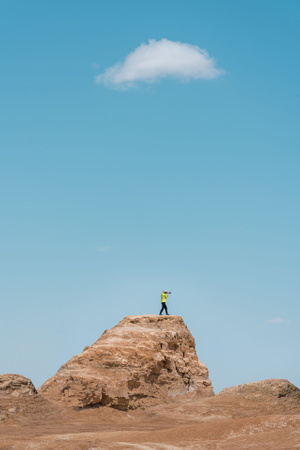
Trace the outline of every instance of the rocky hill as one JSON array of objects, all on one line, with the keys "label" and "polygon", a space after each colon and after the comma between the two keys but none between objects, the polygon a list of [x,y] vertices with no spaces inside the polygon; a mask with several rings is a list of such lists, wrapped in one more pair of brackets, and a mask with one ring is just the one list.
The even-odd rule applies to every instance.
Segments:
[{"label": "rocky hill", "polygon": [[56,374],[40,387],[39,393],[45,397],[60,404],[77,408],[82,408],[100,406],[110,406],[114,408],[123,410],[132,409],[142,405],[148,405],[194,391],[205,397],[213,395],[212,384],[208,377],[208,368],[198,360],[195,348],[195,341],[181,317],[174,316],[142,315],[126,317],[115,327],[103,333],[101,337],[91,346],[85,348],[83,352],[75,356],[60,368]]}]

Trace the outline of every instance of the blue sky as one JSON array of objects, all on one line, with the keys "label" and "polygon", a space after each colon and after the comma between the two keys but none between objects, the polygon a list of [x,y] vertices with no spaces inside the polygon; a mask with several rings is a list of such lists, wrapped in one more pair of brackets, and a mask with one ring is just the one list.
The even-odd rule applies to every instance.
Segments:
[{"label": "blue sky", "polygon": [[[1,373],[19,373],[32,379],[37,387],[56,372],[60,365],[95,341],[105,329],[112,327],[127,315],[159,312],[161,289],[173,291],[168,302],[170,313],[181,315],[195,337],[199,359],[207,365],[216,392],[227,386],[269,378],[286,378],[300,387],[299,335],[300,251],[299,173],[300,45],[300,1],[256,0],[158,1],[32,1],[2,0],[0,4],[1,76],[0,192],[1,210],[0,223]],[[185,78],[173,74],[117,85],[94,81],[108,69],[123,61],[143,44],[147,46],[150,39],[159,43],[163,39],[205,50],[221,73],[213,78]]]}]

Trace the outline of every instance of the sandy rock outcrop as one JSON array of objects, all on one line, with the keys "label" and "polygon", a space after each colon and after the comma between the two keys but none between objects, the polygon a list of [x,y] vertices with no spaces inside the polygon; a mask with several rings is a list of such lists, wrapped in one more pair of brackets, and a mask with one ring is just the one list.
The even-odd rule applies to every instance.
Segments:
[{"label": "sandy rock outcrop", "polygon": [[82,353],[74,357],[61,367],[55,375],[42,385],[39,391],[43,396],[51,400],[70,407],[81,408],[101,406],[110,406],[114,408],[124,410],[137,407],[146,404],[152,404],[156,401],[162,402],[168,398],[194,391],[205,397],[214,395],[211,382],[208,377],[208,368],[199,361],[195,349],[195,341],[181,317],[172,316],[142,315],[125,317],[117,326],[104,332],[100,338],[90,347],[86,347]]},{"label": "sandy rock outcrop", "polygon": [[265,410],[270,410],[284,412],[285,410],[291,413],[295,411],[299,413],[300,409],[300,390],[294,385],[286,379],[268,379],[260,381],[253,382],[226,388],[221,391],[215,398],[227,398],[242,403],[246,401],[258,404],[259,403],[264,404]]},{"label": "sandy rock outcrop", "polygon": [[295,400],[300,402],[300,390],[286,379],[268,379],[261,381],[253,382],[235,386],[226,388],[221,391],[218,396],[241,397],[249,399],[260,399],[268,397],[270,399],[274,399],[283,398]]},{"label": "sandy rock outcrop", "polygon": [[38,418],[42,419],[45,415],[50,418],[52,414],[56,416],[60,411],[57,406],[54,405],[40,395],[38,393],[30,379],[17,374],[0,374],[0,423],[7,422],[25,422],[29,420]]},{"label": "sandy rock outcrop", "polygon": [[34,396],[38,394],[31,380],[20,375],[16,374],[4,374],[0,376],[0,396],[1,398],[5,396],[10,397]]}]

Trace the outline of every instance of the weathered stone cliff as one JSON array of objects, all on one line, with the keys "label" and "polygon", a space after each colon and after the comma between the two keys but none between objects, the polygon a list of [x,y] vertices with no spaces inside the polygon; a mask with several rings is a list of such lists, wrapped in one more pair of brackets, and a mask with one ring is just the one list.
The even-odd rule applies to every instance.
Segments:
[{"label": "weathered stone cliff", "polygon": [[119,409],[135,408],[144,404],[149,404],[182,394],[195,391],[205,397],[212,396],[213,391],[207,367],[199,361],[195,349],[195,341],[181,317],[173,316],[142,315],[126,317],[115,327],[103,333],[101,337],[91,346],[85,348],[81,354],[75,356],[60,368],[56,374],[40,387],[39,393],[50,400],[72,407],[79,408],[102,406],[109,406]]}]

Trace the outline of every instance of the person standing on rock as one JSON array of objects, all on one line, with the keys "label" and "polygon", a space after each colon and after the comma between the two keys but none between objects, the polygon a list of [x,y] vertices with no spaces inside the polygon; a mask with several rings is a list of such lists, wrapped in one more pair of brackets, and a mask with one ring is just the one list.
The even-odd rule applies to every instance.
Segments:
[{"label": "person standing on rock", "polygon": [[167,316],[168,315],[169,315],[167,308],[167,306],[166,304],[168,295],[172,293],[170,292],[168,292],[163,290],[163,291],[161,295],[161,310],[159,315],[162,315],[163,310],[165,310]]}]

